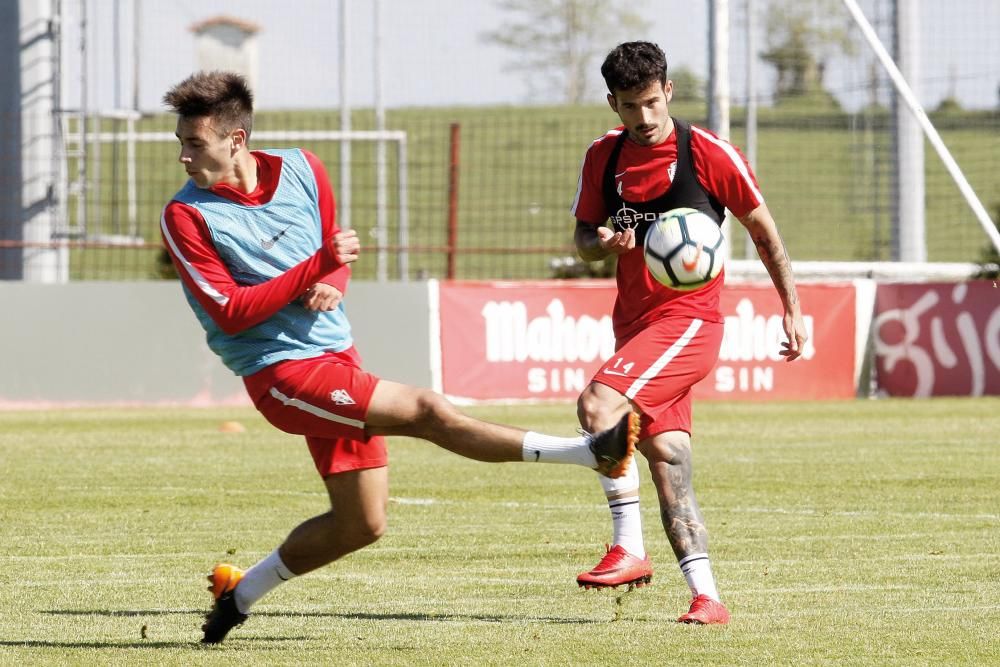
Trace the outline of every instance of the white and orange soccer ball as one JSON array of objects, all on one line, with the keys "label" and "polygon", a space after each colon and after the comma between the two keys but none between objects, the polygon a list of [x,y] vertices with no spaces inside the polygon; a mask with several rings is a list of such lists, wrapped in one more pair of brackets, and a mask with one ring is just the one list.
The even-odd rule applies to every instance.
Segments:
[{"label": "white and orange soccer ball", "polygon": [[691,208],[678,208],[663,213],[647,230],[644,243],[644,255],[648,270],[658,282],[671,289],[681,291],[694,291],[704,286],[718,275],[723,267],[725,251],[725,241],[719,225],[706,214]]}]

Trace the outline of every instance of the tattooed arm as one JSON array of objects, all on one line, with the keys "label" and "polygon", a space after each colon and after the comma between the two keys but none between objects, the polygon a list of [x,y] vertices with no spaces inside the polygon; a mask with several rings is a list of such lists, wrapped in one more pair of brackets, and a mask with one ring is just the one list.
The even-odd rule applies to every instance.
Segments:
[{"label": "tattooed arm", "polygon": [[790,362],[800,356],[807,338],[796,289],[790,260],[779,234],[774,220],[765,204],[762,204],[739,219],[749,233],[757,249],[758,254],[767,271],[784,306],[783,326],[787,339],[782,345],[784,349],[780,353]]}]

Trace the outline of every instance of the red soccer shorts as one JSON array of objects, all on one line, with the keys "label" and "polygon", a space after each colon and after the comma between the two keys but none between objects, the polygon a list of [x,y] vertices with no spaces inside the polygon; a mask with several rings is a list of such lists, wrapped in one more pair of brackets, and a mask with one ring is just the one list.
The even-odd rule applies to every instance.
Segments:
[{"label": "red soccer shorts", "polygon": [[380,436],[368,437],[365,432],[365,421],[371,397],[379,378],[361,369],[359,354],[352,347],[338,353],[327,353],[319,357],[279,362],[243,379],[244,384],[255,406],[270,423],[285,432],[305,436],[316,467],[321,476],[388,465],[385,439]]},{"label": "red soccer shorts", "polygon": [[596,373],[593,380],[616,390],[632,401],[642,412],[640,438],[644,439],[665,431],[680,430],[691,433],[691,387],[710,372],[717,360],[723,334],[724,324],[686,317],[667,317],[647,327],[628,340],[620,341],[617,351]]}]

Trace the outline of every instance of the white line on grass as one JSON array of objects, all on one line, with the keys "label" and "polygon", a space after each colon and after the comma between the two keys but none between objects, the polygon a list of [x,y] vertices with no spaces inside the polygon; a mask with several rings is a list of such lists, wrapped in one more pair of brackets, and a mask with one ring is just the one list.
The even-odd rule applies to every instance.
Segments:
[{"label": "white line on grass", "polygon": [[808,516],[818,515],[823,516],[864,517],[894,517],[948,519],[977,519],[991,521],[1000,521],[1000,515],[994,514],[968,514],[929,512],[891,512],[879,510],[864,510],[838,511],[822,510],[811,508],[796,508],[792,509],[780,508],[748,507],[731,507],[727,508],[715,508],[718,510],[736,513],[793,514]]}]

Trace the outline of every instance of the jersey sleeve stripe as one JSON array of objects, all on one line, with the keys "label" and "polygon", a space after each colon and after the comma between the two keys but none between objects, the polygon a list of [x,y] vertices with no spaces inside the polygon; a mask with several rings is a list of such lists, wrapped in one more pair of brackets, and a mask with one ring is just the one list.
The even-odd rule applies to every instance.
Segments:
[{"label": "jersey sleeve stripe", "polygon": [[[583,175],[589,153],[589,149],[588,151],[581,164],[577,190],[570,211],[571,215],[575,217],[583,186]],[[605,135],[593,141],[590,147],[590,150],[603,139],[610,137],[616,137],[621,134],[621,130],[614,129],[608,131]]]},{"label": "jersey sleeve stripe", "polygon": [[583,170],[586,159],[585,157],[581,165],[576,193],[570,210],[571,215],[576,216],[576,212],[582,191],[583,183]]},{"label": "jersey sleeve stripe", "polygon": [[229,298],[215,289],[209,281],[182,255],[171,234],[165,219],[165,214],[161,212],[161,230],[166,241],[170,247],[171,252],[179,261],[197,287],[214,301],[221,306],[225,306],[228,302]]},{"label": "jersey sleeve stripe", "polygon": [[696,133],[700,136],[723,150],[736,167],[743,178],[747,186],[752,192],[758,203],[758,205],[763,203],[764,199],[762,194],[757,187],[749,173],[746,164],[734,148],[728,143],[714,136],[702,129],[692,125],[690,130]]}]

